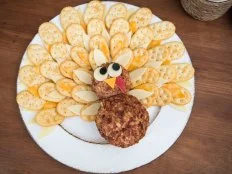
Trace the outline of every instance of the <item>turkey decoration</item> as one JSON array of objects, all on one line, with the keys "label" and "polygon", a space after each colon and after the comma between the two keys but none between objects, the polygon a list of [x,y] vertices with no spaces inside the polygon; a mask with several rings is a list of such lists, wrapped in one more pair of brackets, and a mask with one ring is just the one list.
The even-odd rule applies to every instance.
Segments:
[{"label": "turkey decoration", "polygon": [[188,104],[191,100],[191,95],[189,91],[176,83],[187,81],[194,76],[194,70],[191,64],[185,63],[172,63],[183,57],[185,50],[183,43],[179,42],[170,42],[164,41],[175,35],[175,26],[170,21],[163,21],[151,23],[152,13],[150,9],[146,8],[139,8],[131,14],[123,3],[117,3],[111,6],[105,16],[105,5],[99,1],[90,1],[83,14],[73,7],[65,7],[61,12],[60,17],[60,21],[63,31],[51,22],[46,22],[40,25],[39,30],[39,35],[44,45],[34,44],[29,45],[27,49],[27,56],[31,63],[20,68],[19,73],[20,81],[26,85],[27,89],[22,91],[17,94],[17,101],[20,107],[30,110],[37,111],[35,118],[36,123],[44,127],[59,125],[67,117],[79,116],[86,121],[95,121],[100,134],[111,144],[121,147],[127,147],[139,142],[140,139],[144,137],[149,124],[149,116],[146,108],[154,106],[162,106],[170,104],[181,106]]}]

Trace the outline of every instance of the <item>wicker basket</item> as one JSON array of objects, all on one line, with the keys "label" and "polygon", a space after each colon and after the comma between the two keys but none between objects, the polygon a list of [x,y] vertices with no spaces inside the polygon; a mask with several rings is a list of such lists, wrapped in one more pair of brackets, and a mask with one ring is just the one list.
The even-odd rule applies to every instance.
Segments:
[{"label": "wicker basket", "polygon": [[222,0],[218,2],[219,1],[213,0],[181,0],[182,5],[185,11],[192,16],[197,19],[203,21],[211,21],[220,17],[224,14],[225,14],[228,9],[232,6],[232,0]]}]

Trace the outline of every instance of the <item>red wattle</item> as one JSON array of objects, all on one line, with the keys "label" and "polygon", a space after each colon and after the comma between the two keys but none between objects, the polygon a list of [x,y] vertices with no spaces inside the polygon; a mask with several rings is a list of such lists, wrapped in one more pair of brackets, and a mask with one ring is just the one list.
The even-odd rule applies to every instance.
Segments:
[{"label": "red wattle", "polygon": [[120,89],[122,93],[126,93],[126,85],[124,79],[123,80],[122,76],[120,76],[116,78],[116,83],[115,81],[116,84]]}]

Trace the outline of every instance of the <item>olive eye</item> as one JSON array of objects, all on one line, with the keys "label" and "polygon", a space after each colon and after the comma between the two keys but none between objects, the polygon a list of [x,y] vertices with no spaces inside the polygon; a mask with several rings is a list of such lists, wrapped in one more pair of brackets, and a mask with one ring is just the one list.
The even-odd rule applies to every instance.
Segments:
[{"label": "olive eye", "polygon": [[117,77],[121,75],[122,71],[122,70],[121,66],[117,63],[113,63],[109,65],[108,68],[109,75],[112,77]]},{"label": "olive eye", "polygon": [[108,75],[107,68],[105,67],[99,67],[95,69],[94,72],[94,78],[98,81],[102,81],[106,79],[107,79]]}]

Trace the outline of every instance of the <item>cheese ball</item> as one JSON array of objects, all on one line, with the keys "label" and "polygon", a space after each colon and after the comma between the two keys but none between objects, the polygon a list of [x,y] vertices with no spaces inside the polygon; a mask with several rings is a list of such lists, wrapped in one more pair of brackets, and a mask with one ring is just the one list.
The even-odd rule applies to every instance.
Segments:
[{"label": "cheese ball", "polygon": [[96,118],[96,124],[101,136],[105,138],[110,144],[124,148],[131,146],[137,143],[144,137],[149,124],[149,116],[147,111],[138,99],[133,96],[125,94],[120,94],[113,96],[106,99],[102,99],[102,105]]}]

